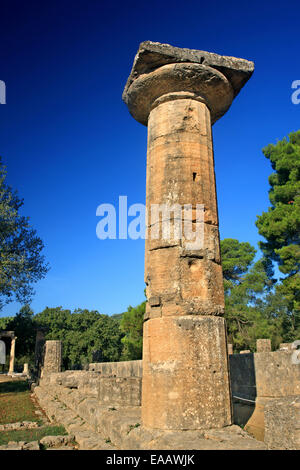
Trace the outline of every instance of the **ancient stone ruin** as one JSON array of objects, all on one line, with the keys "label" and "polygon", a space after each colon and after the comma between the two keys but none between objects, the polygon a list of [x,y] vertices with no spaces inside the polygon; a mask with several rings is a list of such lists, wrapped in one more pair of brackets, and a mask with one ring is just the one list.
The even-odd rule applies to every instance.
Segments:
[{"label": "ancient stone ruin", "polygon": [[[293,350],[284,344],[280,351],[271,352],[269,340],[258,340],[256,353],[233,354],[233,347],[227,345],[224,305],[223,279],[220,255],[218,218],[211,125],[223,115],[253,72],[253,63],[246,60],[145,41],[140,46],[122,97],[134,118],[148,128],[146,203],[149,215],[154,205],[188,207],[194,232],[200,228],[200,243],[192,246],[186,234],[176,238],[174,226],[170,238],[148,236],[145,249],[145,275],[147,302],[144,327],[143,360],[117,363],[92,363],[87,371],[60,371],[61,357],[61,342],[46,342],[42,376],[34,390],[37,398],[51,420],[61,421],[83,449],[233,449],[300,448],[299,422],[300,414],[300,361],[292,361]],[[148,234],[160,222],[148,218]],[[182,220],[184,211],[173,213],[173,222]],[[196,205],[201,205],[203,217],[199,222]],[[235,424],[248,426],[249,435]],[[281,433],[285,433],[285,441],[281,443]]]},{"label": "ancient stone ruin", "polygon": [[46,340],[44,348],[44,355],[43,364],[41,372],[41,376],[48,373],[55,372],[61,372],[62,356],[62,342],[58,340]]},{"label": "ancient stone ruin", "polygon": [[[191,211],[196,213],[196,204],[204,205],[204,238],[201,248],[189,250],[185,238],[174,240],[152,239],[148,235],[145,251],[145,279],[148,302],[144,326],[143,365],[142,421],[146,427],[162,429],[206,429],[227,426],[232,423],[225,322],[223,318],[224,306],[223,278],[220,254],[218,215],[211,125],[226,113],[233,100],[250,77],[254,69],[254,64],[246,60],[199,51],[183,49],[159,43],[144,42],[140,46],[122,97],[130,112],[137,121],[148,126],[146,204],[149,214],[154,204],[179,205],[191,205]],[[191,217],[197,230],[196,214]]]}]

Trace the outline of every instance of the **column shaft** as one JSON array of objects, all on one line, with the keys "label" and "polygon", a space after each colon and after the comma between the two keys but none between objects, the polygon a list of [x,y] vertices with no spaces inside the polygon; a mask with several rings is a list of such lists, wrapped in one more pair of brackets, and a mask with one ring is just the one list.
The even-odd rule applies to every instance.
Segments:
[{"label": "column shaft", "polygon": [[[194,250],[187,249],[187,239],[151,239],[151,231],[146,241],[145,258],[145,279],[148,300],[144,326],[143,361],[142,416],[144,426],[163,429],[198,429],[231,425],[231,407],[225,322],[222,316],[224,312],[224,298],[222,268],[220,261],[219,233],[210,114],[207,105],[194,99],[185,98],[162,102],[150,112],[148,123],[148,141],[146,202],[149,215],[153,204],[180,205],[191,204],[194,212],[197,204],[204,204],[204,227],[202,247]],[[198,225],[193,214],[194,228]]]},{"label": "column shaft", "polygon": [[11,341],[10,358],[9,369],[8,373],[10,374],[14,373],[14,369],[15,353],[15,349],[16,337],[13,337]]}]

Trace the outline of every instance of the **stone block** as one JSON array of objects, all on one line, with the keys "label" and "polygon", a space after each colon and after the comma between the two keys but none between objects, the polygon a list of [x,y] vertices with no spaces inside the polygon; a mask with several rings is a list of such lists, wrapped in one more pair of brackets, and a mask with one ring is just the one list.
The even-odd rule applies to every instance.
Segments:
[{"label": "stone block", "polygon": [[217,317],[185,316],[187,317],[170,317],[148,320],[144,325],[144,362],[142,398],[142,415],[144,427],[162,429],[200,429],[226,426],[231,423],[231,404],[229,390],[229,381],[227,365],[227,352],[224,319]]},{"label": "stone block", "polygon": [[263,352],[271,352],[271,340],[269,339],[257,339],[256,344],[256,350],[258,353]]},{"label": "stone block", "polygon": [[128,406],[140,406],[141,402],[141,378],[134,377],[120,378],[122,377],[114,378],[102,377],[100,382],[99,397],[99,401],[103,404],[109,406],[119,405]]},{"label": "stone block", "polygon": [[300,396],[294,397],[284,397],[271,400],[267,405],[266,403],[264,413],[265,427],[265,442],[269,449],[292,450],[300,450]]}]

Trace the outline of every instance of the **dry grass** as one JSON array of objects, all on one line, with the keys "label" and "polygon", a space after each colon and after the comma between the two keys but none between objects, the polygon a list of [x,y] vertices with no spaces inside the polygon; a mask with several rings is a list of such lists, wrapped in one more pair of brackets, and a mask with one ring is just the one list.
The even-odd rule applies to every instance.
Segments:
[{"label": "dry grass", "polygon": [[[15,423],[25,421],[31,421],[36,422],[41,426],[44,421],[36,416],[35,412],[37,408],[35,404],[31,399],[31,392],[27,381],[23,380],[13,380],[7,377],[6,381],[2,375],[0,382],[0,424]],[[0,432],[0,445],[4,445],[11,441],[26,441],[24,442],[38,441],[46,436],[67,435],[67,433],[64,427],[59,425],[50,425],[46,424],[37,428],[29,429],[24,429]]]},{"label": "dry grass", "polygon": [[31,421],[40,422],[35,413],[35,407],[30,397],[31,393],[27,381],[9,381],[0,383],[0,424],[19,422],[24,421]]}]

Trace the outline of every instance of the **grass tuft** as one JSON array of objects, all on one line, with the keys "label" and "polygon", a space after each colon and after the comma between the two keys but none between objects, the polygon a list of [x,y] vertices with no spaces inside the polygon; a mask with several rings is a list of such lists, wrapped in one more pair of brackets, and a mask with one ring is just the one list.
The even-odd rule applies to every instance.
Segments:
[{"label": "grass tuft", "polygon": [[9,431],[0,432],[0,445],[6,445],[10,441],[26,441],[24,442],[38,441],[44,437],[47,436],[68,435],[65,429],[63,426],[44,426],[39,428],[19,430]]}]

